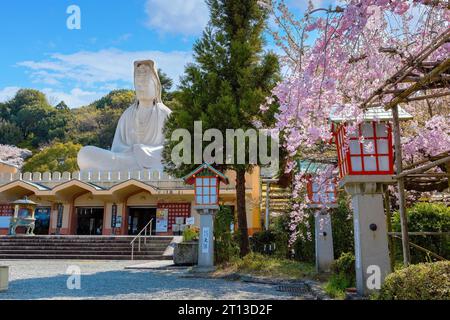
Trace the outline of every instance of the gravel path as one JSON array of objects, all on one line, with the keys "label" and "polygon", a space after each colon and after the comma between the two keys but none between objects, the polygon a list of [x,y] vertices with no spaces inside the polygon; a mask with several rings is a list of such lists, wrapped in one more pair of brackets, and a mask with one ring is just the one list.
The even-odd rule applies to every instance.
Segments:
[{"label": "gravel path", "polygon": [[[182,278],[187,269],[147,270],[124,269],[137,263],[126,261],[37,261],[0,261],[0,265],[10,266],[10,283],[8,292],[0,292],[0,300],[17,299],[33,300],[38,299],[112,299],[145,300],[156,299],[161,300],[210,299],[299,299],[288,294],[276,291],[277,287],[272,285],[235,282],[223,280]],[[69,266],[78,266],[81,271],[81,290],[68,290],[67,285],[68,276],[66,272]]]}]

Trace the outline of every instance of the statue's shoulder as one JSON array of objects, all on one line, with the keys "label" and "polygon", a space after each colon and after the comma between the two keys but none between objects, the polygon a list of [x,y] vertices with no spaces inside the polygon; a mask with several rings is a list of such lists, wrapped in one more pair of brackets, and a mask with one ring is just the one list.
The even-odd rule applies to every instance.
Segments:
[{"label": "statue's shoulder", "polygon": [[135,113],[136,109],[136,106],[137,105],[133,104],[131,105],[123,112],[121,118],[126,117]]},{"label": "statue's shoulder", "polygon": [[161,112],[168,117],[172,112],[173,111],[169,108],[163,103],[158,103],[158,107]]}]

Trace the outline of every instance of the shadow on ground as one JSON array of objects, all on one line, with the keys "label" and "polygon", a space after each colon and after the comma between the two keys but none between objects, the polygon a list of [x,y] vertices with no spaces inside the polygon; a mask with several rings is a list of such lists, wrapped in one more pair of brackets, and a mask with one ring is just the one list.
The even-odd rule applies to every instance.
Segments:
[{"label": "shadow on ground", "polygon": [[15,280],[10,282],[9,290],[0,294],[0,300],[15,299],[33,300],[64,299],[176,299],[180,300],[189,299],[288,299],[293,297],[276,291],[276,286],[225,281],[227,280],[193,279],[180,278],[175,272],[164,271],[152,271],[118,270],[81,275],[81,290],[68,290],[67,285],[68,275],[58,275],[47,277]]}]

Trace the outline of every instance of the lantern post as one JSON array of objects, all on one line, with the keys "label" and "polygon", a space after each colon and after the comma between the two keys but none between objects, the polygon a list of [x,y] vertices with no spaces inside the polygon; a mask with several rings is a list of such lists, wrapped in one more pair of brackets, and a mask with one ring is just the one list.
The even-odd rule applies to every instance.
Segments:
[{"label": "lantern post", "polygon": [[309,201],[308,208],[314,211],[315,221],[315,251],[316,271],[320,273],[323,272],[329,272],[334,261],[334,256],[333,237],[330,210],[337,207],[337,182],[334,176],[324,181],[319,181],[315,174],[318,170],[325,169],[326,165],[307,161],[300,161],[300,171],[308,176],[307,192]]},{"label": "lantern post", "polygon": [[214,270],[214,218],[219,208],[220,183],[229,184],[228,178],[223,174],[208,164],[205,163],[184,178],[185,183],[194,186],[195,205],[194,208],[200,216],[200,232],[199,237],[198,260],[197,271],[210,271]]},{"label": "lantern post", "polygon": [[26,236],[34,236],[35,220],[36,222],[35,215],[35,211],[37,204],[26,197],[23,199],[12,202],[12,204],[14,207],[14,215],[10,222],[9,231],[9,235],[14,236],[16,235],[16,231],[17,227],[27,227]]},{"label": "lantern post", "polygon": [[[383,196],[389,184],[394,184],[394,165],[392,127],[392,112],[379,107],[368,109],[364,116],[364,122],[351,131],[348,123],[349,119],[344,119],[334,115],[330,116],[333,126],[334,139],[337,147],[340,175],[340,184],[351,196],[353,209],[357,290],[360,295],[368,295],[372,292],[380,289],[385,278],[391,271],[388,242],[388,235]],[[411,115],[402,110],[400,118],[404,120],[411,119]]]}]

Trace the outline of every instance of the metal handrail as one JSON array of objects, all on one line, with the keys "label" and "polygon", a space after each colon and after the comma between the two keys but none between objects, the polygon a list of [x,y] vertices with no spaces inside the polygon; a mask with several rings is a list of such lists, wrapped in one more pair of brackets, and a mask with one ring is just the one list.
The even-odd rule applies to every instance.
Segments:
[{"label": "metal handrail", "polygon": [[141,241],[142,233],[144,233],[144,244],[148,243],[147,242],[147,229],[150,225],[149,231],[149,235],[151,238],[152,234],[152,233],[153,217],[148,224],[142,229],[130,243],[131,247],[132,245],[131,260],[134,260],[134,246],[137,239],[138,241],[138,250],[140,253],[141,249]]}]

